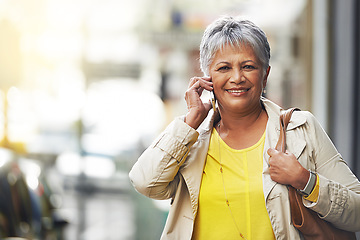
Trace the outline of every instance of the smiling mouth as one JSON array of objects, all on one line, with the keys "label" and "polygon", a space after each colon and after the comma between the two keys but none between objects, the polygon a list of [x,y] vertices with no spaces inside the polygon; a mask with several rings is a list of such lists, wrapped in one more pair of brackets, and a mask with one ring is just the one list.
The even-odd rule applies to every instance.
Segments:
[{"label": "smiling mouth", "polygon": [[249,89],[242,89],[240,90],[226,90],[227,92],[232,93],[243,93],[249,91]]}]

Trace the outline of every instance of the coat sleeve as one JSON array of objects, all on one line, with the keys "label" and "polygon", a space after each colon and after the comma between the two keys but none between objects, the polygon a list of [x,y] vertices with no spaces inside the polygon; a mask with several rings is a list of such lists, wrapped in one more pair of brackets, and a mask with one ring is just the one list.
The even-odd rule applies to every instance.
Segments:
[{"label": "coat sleeve", "polygon": [[148,197],[159,200],[168,199],[174,196],[178,183],[179,179],[177,174],[181,165],[183,164],[189,152],[191,147],[196,141],[199,135],[197,131],[186,124],[183,120],[183,118],[177,118],[171,123],[149,147],[142,154],[134,165],[129,173],[130,180],[137,191]]},{"label": "coat sleeve", "polygon": [[312,157],[315,164],[315,171],[318,173],[320,182],[320,188],[318,200],[316,203],[311,203],[305,200],[304,201],[305,205],[318,213],[320,217],[332,223],[338,228],[355,232],[360,231],[360,183],[340,154],[326,133],[312,114],[308,113],[308,122],[305,126],[312,130],[308,130],[309,136],[308,141],[312,142],[311,147]]}]

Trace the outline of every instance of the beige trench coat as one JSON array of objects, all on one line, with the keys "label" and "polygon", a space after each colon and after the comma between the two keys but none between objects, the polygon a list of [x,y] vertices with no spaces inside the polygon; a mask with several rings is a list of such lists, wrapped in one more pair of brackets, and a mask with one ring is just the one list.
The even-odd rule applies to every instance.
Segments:
[{"label": "beige trench coat", "polygon": [[[199,190],[210,137],[215,117],[212,109],[208,117],[196,131],[184,123],[184,117],[174,120],[140,157],[133,167],[129,174],[130,179],[137,191],[146,196],[155,199],[172,199],[170,210],[161,239],[182,240],[191,239],[198,206]],[[308,112],[295,112],[287,129],[287,149],[295,155],[300,163],[307,169],[311,169],[320,175],[320,191],[318,202],[312,203],[304,200],[304,204],[320,214],[326,220],[341,228],[352,231],[360,231],[360,184],[315,118]],[[269,100],[261,98],[269,117],[266,129],[266,135],[263,158],[263,189],[267,209],[276,239],[302,239],[301,235],[293,226],[291,222],[287,187],[272,181],[269,174],[267,149],[275,147],[279,136],[279,117],[281,108]]]}]

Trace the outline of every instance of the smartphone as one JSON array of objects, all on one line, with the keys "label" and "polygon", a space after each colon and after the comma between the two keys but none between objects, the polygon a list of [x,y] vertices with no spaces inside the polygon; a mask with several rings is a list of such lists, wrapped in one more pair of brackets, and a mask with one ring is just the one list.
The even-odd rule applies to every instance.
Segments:
[{"label": "smartphone", "polygon": [[212,104],[212,107],[214,111],[216,110],[215,101],[215,96],[213,91],[210,91],[211,100]]}]

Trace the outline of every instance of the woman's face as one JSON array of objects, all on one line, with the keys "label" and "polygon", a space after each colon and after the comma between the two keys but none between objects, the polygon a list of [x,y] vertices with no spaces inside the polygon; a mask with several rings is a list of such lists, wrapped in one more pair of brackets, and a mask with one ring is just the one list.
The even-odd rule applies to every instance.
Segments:
[{"label": "woman's face", "polygon": [[214,89],[214,93],[218,101],[220,110],[237,112],[238,113],[245,113],[253,111],[260,106],[260,97],[266,84],[270,68],[270,66],[264,74],[262,66],[251,47],[243,46],[241,48],[237,48],[227,45],[223,49],[218,50],[210,66],[210,75],[212,79]]}]

